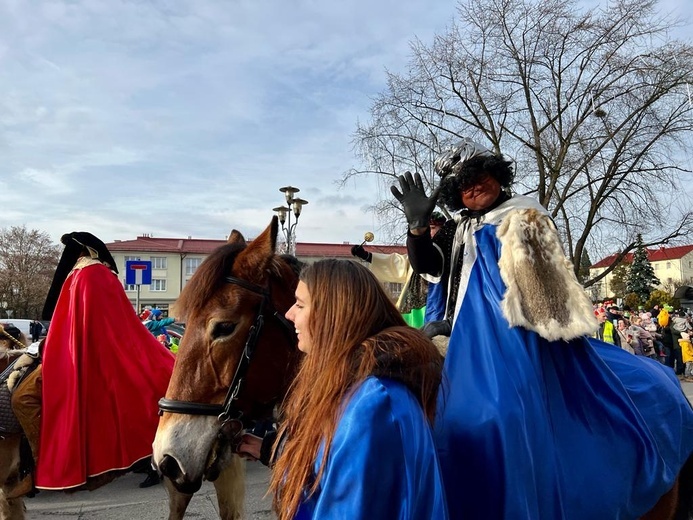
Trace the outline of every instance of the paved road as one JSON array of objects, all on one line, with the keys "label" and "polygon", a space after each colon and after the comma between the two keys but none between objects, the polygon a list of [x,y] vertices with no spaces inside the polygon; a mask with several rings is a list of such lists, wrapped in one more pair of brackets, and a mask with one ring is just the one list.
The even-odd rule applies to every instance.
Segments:
[{"label": "paved road", "polygon": [[[67,520],[165,520],[168,516],[168,500],[166,492],[162,485],[141,489],[137,485],[145,478],[144,474],[129,474],[95,491],[89,492],[80,492],[70,495],[64,493],[41,491],[37,496],[26,500],[28,518],[32,520],[54,519]],[[268,486],[269,470],[259,463],[247,463],[246,518],[250,520],[268,520],[276,518],[271,511],[271,497],[264,497]],[[205,482],[199,492],[195,494],[187,510],[186,518],[205,520],[219,519],[215,492],[211,483]]]},{"label": "paved road", "polygon": [[[143,474],[129,474],[98,490],[91,492],[82,492],[71,495],[57,492],[41,492],[37,496],[26,501],[29,519],[39,520],[50,519],[59,520],[163,520],[167,518],[167,495],[162,485],[146,489],[139,489],[137,484],[145,478]],[[269,520],[275,518],[271,511],[271,497],[265,497],[270,471],[259,463],[247,463],[246,518],[250,520]],[[205,520],[218,519],[218,511],[213,486],[207,481],[191,501],[186,518]],[[683,391],[693,404],[693,383],[682,383]]]},{"label": "paved road", "polygon": [[689,402],[693,403],[693,383],[682,383],[682,386],[683,390],[689,401]]}]

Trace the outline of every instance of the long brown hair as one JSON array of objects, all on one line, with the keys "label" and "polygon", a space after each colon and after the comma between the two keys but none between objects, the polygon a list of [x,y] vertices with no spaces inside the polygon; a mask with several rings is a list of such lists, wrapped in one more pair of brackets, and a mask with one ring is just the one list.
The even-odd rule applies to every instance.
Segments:
[{"label": "long brown hair", "polygon": [[[389,377],[403,382],[418,400],[430,422],[435,414],[436,393],[441,379],[442,358],[433,343],[420,332],[408,326],[377,280],[369,270],[354,261],[328,259],[306,266],[299,279],[306,284],[310,297],[310,315],[308,326],[312,340],[310,353],[305,356],[283,408],[283,419],[278,438],[285,440],[273,471],[270,488],[274,494],[274,506],[280,520],[293,518],[304,496],[303,491],[313,494],[321,477],[345,397],[370,375]],[[312,480],[313,468],[322,442],[325,447],[316,479]]]}]

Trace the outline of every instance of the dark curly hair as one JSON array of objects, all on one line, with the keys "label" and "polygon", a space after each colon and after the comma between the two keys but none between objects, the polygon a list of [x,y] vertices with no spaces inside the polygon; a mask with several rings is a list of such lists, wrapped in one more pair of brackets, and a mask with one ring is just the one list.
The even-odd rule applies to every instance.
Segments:
[{"label": "dark curly hair", "polygon": [[515,179],[511,161],[505,161],[501,155],[486,156],[482,155],[455,164],[450,168],[450,172],[442,179],[439,200],[451,211],[457,211],[464,208],[461,195],[461,191],[474,185],[485,175],[489,175],[498,181],[503,189],[509,189]]}]

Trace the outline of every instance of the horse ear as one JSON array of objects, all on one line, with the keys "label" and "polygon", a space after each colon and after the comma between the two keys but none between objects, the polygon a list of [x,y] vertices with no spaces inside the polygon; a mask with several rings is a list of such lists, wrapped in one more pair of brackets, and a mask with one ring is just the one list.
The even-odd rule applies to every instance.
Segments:
[{"label": "horse ear", "polygon": [[242,245],[246,244],[246,242],[244,236],[237,230],[235,229],[234,228],[228,238],[228,243],[231,244],[242,244]]},{"label": "horse ear", "polygon": [[268,227],[257,237],[250,242],[246,248],[239,253],[234,263],[233,270],[238,274],[242,273],[255,279],[260,278],[264,278],[264,272],[275,254],[278,229],[278,220],[275,215]]}]

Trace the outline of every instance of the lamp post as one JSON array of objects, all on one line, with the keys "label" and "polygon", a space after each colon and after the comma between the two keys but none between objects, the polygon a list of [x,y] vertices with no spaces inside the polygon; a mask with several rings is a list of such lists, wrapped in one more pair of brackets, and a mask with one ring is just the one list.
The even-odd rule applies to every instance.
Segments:
[{"label": "lamp post", "polygon": [[[286,186],[278,189],[285,194],[286,206],[280,206],[273,208],[278,217],[286,240],[285,253],[295,256],[296,250],[295,229],[302,211],[302,207],[309,202],[295,196],[301,189],[291,186]],[[294,216],[294,221],[292,225],[292,212]]]}]

